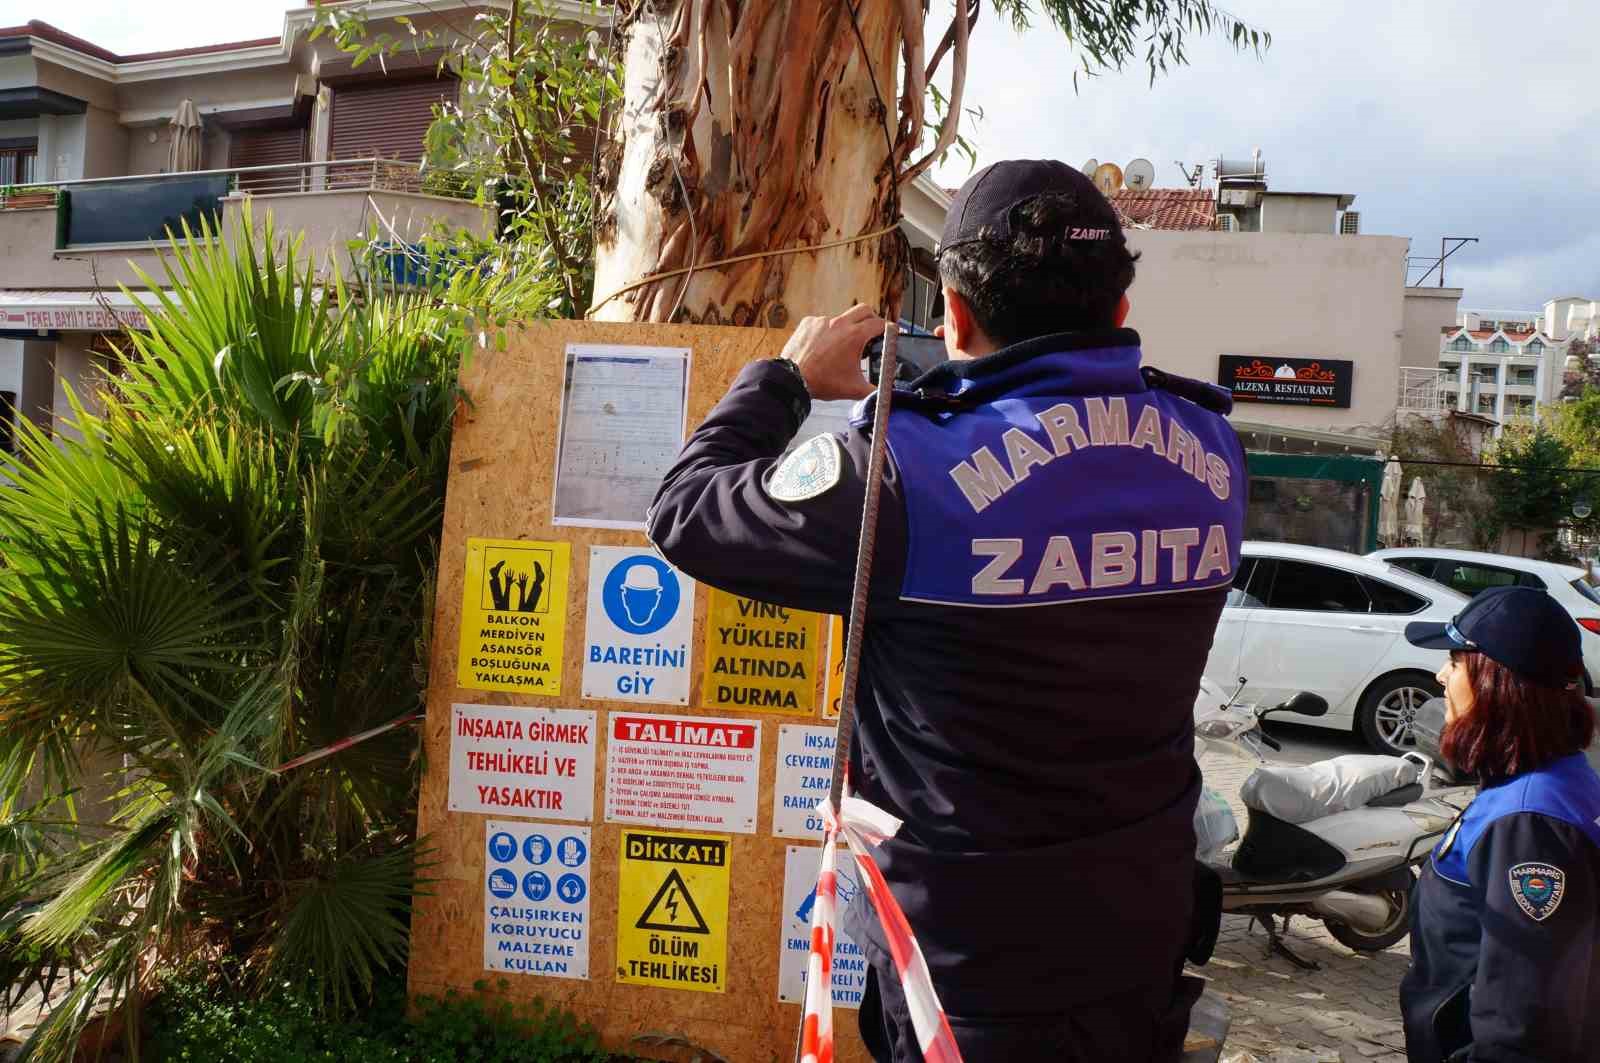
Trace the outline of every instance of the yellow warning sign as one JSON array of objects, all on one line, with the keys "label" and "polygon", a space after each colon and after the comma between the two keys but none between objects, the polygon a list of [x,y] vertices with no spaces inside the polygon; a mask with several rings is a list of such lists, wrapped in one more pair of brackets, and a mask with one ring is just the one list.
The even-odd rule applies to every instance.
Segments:
[{"label": "yellow warning sign", "polygon": [[803,715],[815,712],[818,614],[759,602],[711,588],[701,700],[708,707]]},{"label": "yellow warning sign", "polygon": [[710,992],[725,992],[729,885],[729,840],[727,836],[623,830],[620,857],[619,906],[617,937],[617,982]]},{"label": "yellow warning sign", "polygon": [[469,538],[460,625],[458,681],[462,687],[556,696],[561,690],[570,551],[569,543]]},{"label": "yellow warning sign", "polygon": [[829,637],[825,694],[823,717],[829,719],[837,719],[841,712],[842,690],[846,643],[843,617],[832,614],[829,618]]}]

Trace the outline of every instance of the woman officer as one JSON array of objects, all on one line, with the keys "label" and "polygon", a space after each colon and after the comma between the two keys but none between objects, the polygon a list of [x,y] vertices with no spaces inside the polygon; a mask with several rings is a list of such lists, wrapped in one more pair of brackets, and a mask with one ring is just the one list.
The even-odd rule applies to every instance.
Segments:
[{"label": "woman officer", "polygon": [[1510,1063],[1589,1063],[1600,1058],[1600,779],[1584,757],[1596,724],[1581,691],[1580,631],[1565,610],[1540,588],[1512,587],[1483,591],[1450,624],[1410,624],[1405,635],[1414,645],[1451,651],[1440,674],[1448,707],[1440,752],[1460,774],[1478,779],[1481,791],[1435,847],[1413,892],[1412,964],[1399,991],[1411,1063],[1502,1061]]}]

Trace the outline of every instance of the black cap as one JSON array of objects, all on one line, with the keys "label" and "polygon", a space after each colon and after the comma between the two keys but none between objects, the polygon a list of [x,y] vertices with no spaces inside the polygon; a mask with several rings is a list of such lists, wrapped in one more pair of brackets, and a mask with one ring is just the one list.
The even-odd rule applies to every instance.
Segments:
[{"label": "black cap", "polygon": [[1491,588],[1478,594],[1453,620],[1445,624],[1419,622],[1406,625],[1405,634],[1409,642],[1421,648],[1479,652],[1521,676],[1548,688],[1575,688],[1583,671],[1579,628],[1568,612],[1543,589],[1521,586]]},{"label": "black cap", "polygon": [[1114,207],[1085,174],[1056,160],[1007,160],[990,165],[973,176],[959,190],[949,208],[939,247],[939,254],[955,246],[980,240],[985,229],[1000,240],[1011,238],[1010,212],[1018,205],[1045,193],[1065,194],[1075,200],[1067,239],[1077,241],[1113,240],[1121,235],[1121,223]]}]

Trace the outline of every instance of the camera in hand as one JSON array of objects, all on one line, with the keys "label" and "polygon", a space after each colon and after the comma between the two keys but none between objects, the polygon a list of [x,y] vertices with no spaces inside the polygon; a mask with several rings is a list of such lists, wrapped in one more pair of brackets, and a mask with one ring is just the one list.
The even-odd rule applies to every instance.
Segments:
[{"label": "camera in hand", "polygon": [[[948,360],[948,356],[943,338],[926,335],[915,335],[901,332],[898,337],[896,348],[897,359],[895,383],[910,383]],[[883,339],[879,335],[866,344],[862,356],[868,363],[868,378],[875,387],[879,383]]]}]

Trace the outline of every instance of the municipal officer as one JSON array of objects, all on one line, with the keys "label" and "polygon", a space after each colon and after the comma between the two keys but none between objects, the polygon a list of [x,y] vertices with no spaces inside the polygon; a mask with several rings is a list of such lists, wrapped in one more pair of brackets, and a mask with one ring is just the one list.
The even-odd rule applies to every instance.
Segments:
[{"label": "municipal officer", "polygon": [[[1176,1060],[1199,983],[1180,974],[1191,918],[1197,774],[1190,727],[1198,682],[1239,556],[1247,483],[1241,446],[1223,416],[1231,403],[1220,389],[1142,368],[1138,334],[1120,327],[1135,266],[1114,209],[1080,172],[1054,161],[1007,161],[980,171],[953,200],[940,249],[948,361],[894,395],[850,767],[852,791],[904,820],[902,831],[875,854],[917,937],[966,1060]],[[753,598],[834,614],[848,612],[868,461],[871,399],[857,406],[850,433],[813,437],[782,458],[814,400],[867,397],[860,354],[884,322],[860,305],[837,317],[804,319],[778,359],[750,364],[687,443],[652,504],[648,533],[666,557],[696,578]],[[859,1021],[878,1061],[920,1059],[882,932],[860,895],[844,920],[874,962]]]},{"label": "municipal officer", "polygon": [[1600,1059],[1600,780],[1583,753],[1593,737],[1594,717],[1580,690],[1580,631],[1566,611],[1542,589],[1514,587],[1480,593],[1449,625],[1414,623],[1405,632],[1412,644],[1451,651],[1440,677],[1448,707],[1439,752],[1458,772],[1479,779],[1481,791],[1432,852],[1413,894],[1412,963],[1399,991],[1409,1058],[1414,1063],[1480,1061],[1575,1063]]}]

